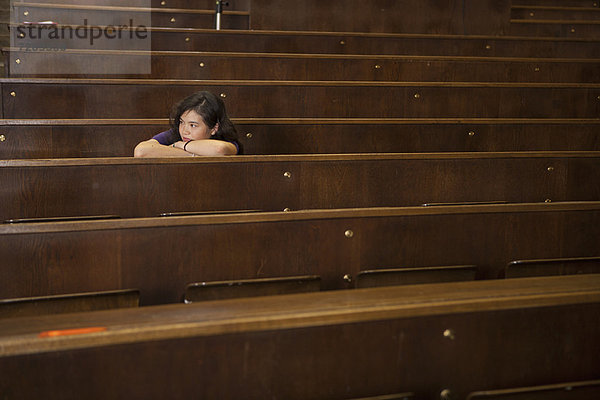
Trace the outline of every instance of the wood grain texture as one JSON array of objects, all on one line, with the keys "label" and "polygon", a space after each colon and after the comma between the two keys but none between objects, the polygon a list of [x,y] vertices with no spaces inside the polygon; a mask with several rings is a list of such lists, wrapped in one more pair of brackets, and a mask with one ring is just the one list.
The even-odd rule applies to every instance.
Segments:
[{"label": "wood grain texture", "polygon": [[108,215],[116,215],[124,218],[157,216],[163,213],[208,211],[253,210],[272,211],[314,209],[414,206],[428,203],[489,202],[600,201],[600,177],[600,159],[595,152],[521,152],[517,153],[432,153],[248,156],[229,157],[140,159],[131,158],[28,160],[0,160],[0,180],[4,189],[0,194],[0,217],[3,221],[11,219]]},{"label": "wood grain texture", "polygon": [[599,221],[600,215],[598,202],[512,205],[486,205],[307,211],[74,222],[6,225],[0,226],[0,293],[11,298],[79,292],[139,288],[141,305],[181,302],[186,284],[195,282],[311,275],[320,275],[322,290],[352,288],[344,276],[354,277],[362,270],[443,265],[478,265],[478,279],[496,278],[508,263],[514,260],[598,256]]},{"label": "wood grain texture", "polygon": [[[55,399],[57,384],[61,385],[60,398],[101,398],[115,394],[151,398],[216,397],[224,399],[278,397],[290,399],[363,397],[408,391],[423,399],[437,399],[442,389],[449,388],[453,394],[462,398],[473,391],[592,379],[597,370],[599,292],[597,276],[593,278],[526,279],[515,281],[476,282],[359,290],[211,302],[195,305],[178,305],[22,320],[19,325],[0,323],[2,349],[0,386],[5,393],[18,393],[17,398],[34,397],[41,393]],[[107,327],[104,332],[47,339],[37,337],[42,330],[91,326]],[[115,362],[129,372],[124,376],[114,373]],[[177,365],[179,369],[165,369],[165,365]],[[463,366],[459,371],[454,367],[458,361]]]}]

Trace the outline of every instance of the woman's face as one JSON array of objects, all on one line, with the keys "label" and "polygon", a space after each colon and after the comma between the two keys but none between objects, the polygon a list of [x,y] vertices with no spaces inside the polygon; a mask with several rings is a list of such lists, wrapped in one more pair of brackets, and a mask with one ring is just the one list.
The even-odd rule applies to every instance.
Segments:
[{"label": "woman's face", "polygon": [[201,116],[193,110],[186,110],[181,116],[179,123],[179,132],[182,139],[185,143],[191,140],[209,139],[218,129],[218,123],[212,130],[207,126]]}]

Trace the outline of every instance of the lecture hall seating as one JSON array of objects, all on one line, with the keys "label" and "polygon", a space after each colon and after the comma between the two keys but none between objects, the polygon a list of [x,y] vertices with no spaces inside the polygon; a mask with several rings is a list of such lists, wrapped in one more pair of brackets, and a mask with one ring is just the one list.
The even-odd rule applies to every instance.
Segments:
[{"label": "lecture hall seating", "polygon": [[[481,281],[315,293],[195,303],[21,319],[19,324],[0,320],[0,393],[15,393],[14,398],[80,399],[129,398],[159,399],[176,398],[262,399],[266,398],[305,399],[398,399],[400,393],[412,393],[413,399],[524,399],[505,395],[528,388],[531,396],[535,391],[553,389],[560,399],[588,400],[598,396],[599,345],[600,275],[566,277],[526,278],[516,281]],[[489,393],[506,397],[485,397]]]},{"label": "lecture hall seating", "polygon": [[471,153],[343,154],[215,157],[205,158],[198,162],[195,158],[137,159],[129,158],[30,160],[0,160],[0,181],[4,184],[0,196],[0,221],[36,218],[114,215],[124,218],[159,216],[164,213],[183,212],[212,212],[242,210],[274,211],[335,208],[419,206],[425,204],[479,202],[533,202],[598,201],[600,190],[600,152],[526,152],[510,153],[470,152]]},{"label": "lecture hall seating", "polygon": [[349,289],[355,287],[355,278],[360,272],[379,269],[469,265],[477,266],[477,279],[497,279],[511,261],[576,257],[599,257],[598,240],[600,236],[600,202],[545,203],[313,210],[286,212],[188,216],[0,225],[0,293],[6,298],[13,298],[136,288],[140,291],[140,306],[181,302],[187,284],[201,282],[314,275],[321,277],[321,290]]}]

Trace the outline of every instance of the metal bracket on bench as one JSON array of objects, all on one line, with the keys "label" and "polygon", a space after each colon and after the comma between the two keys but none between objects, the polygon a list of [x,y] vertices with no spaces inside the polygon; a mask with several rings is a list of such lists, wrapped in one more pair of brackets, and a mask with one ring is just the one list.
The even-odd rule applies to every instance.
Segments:
[{"label": "metal bracket on bench", "polygon": [[221,17],[223,10],[223,6],[229,6],[229,2],[220,0],[216,0],[216,30],[220,30],[221,28]]}]

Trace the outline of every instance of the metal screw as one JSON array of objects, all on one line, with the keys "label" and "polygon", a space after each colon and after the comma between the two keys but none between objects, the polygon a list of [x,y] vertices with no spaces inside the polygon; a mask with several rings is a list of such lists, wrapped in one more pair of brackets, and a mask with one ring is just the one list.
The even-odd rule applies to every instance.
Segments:
[{"label": "metal screw", "polygon": [[345,233],[344,233],[347,238],[352,238],[354,234],[352,230],[346,230]]},{"label": "metal screw", "polygon": [[455,335],[454,331],[450,329],[446,329],[443,333],[443,336],[450,339],[450,340],[454,340],[455,339]]},{"label": "metal screw", "polygon": [[253,137],[253,134],[249,132],[249,133],[246,134],[246,137],[250,139],[251,138]]},{"label": "metal screw", "polygon": [[291,172],[287,171],[283,173],[283,176],[287,178],[291,178]]}]

